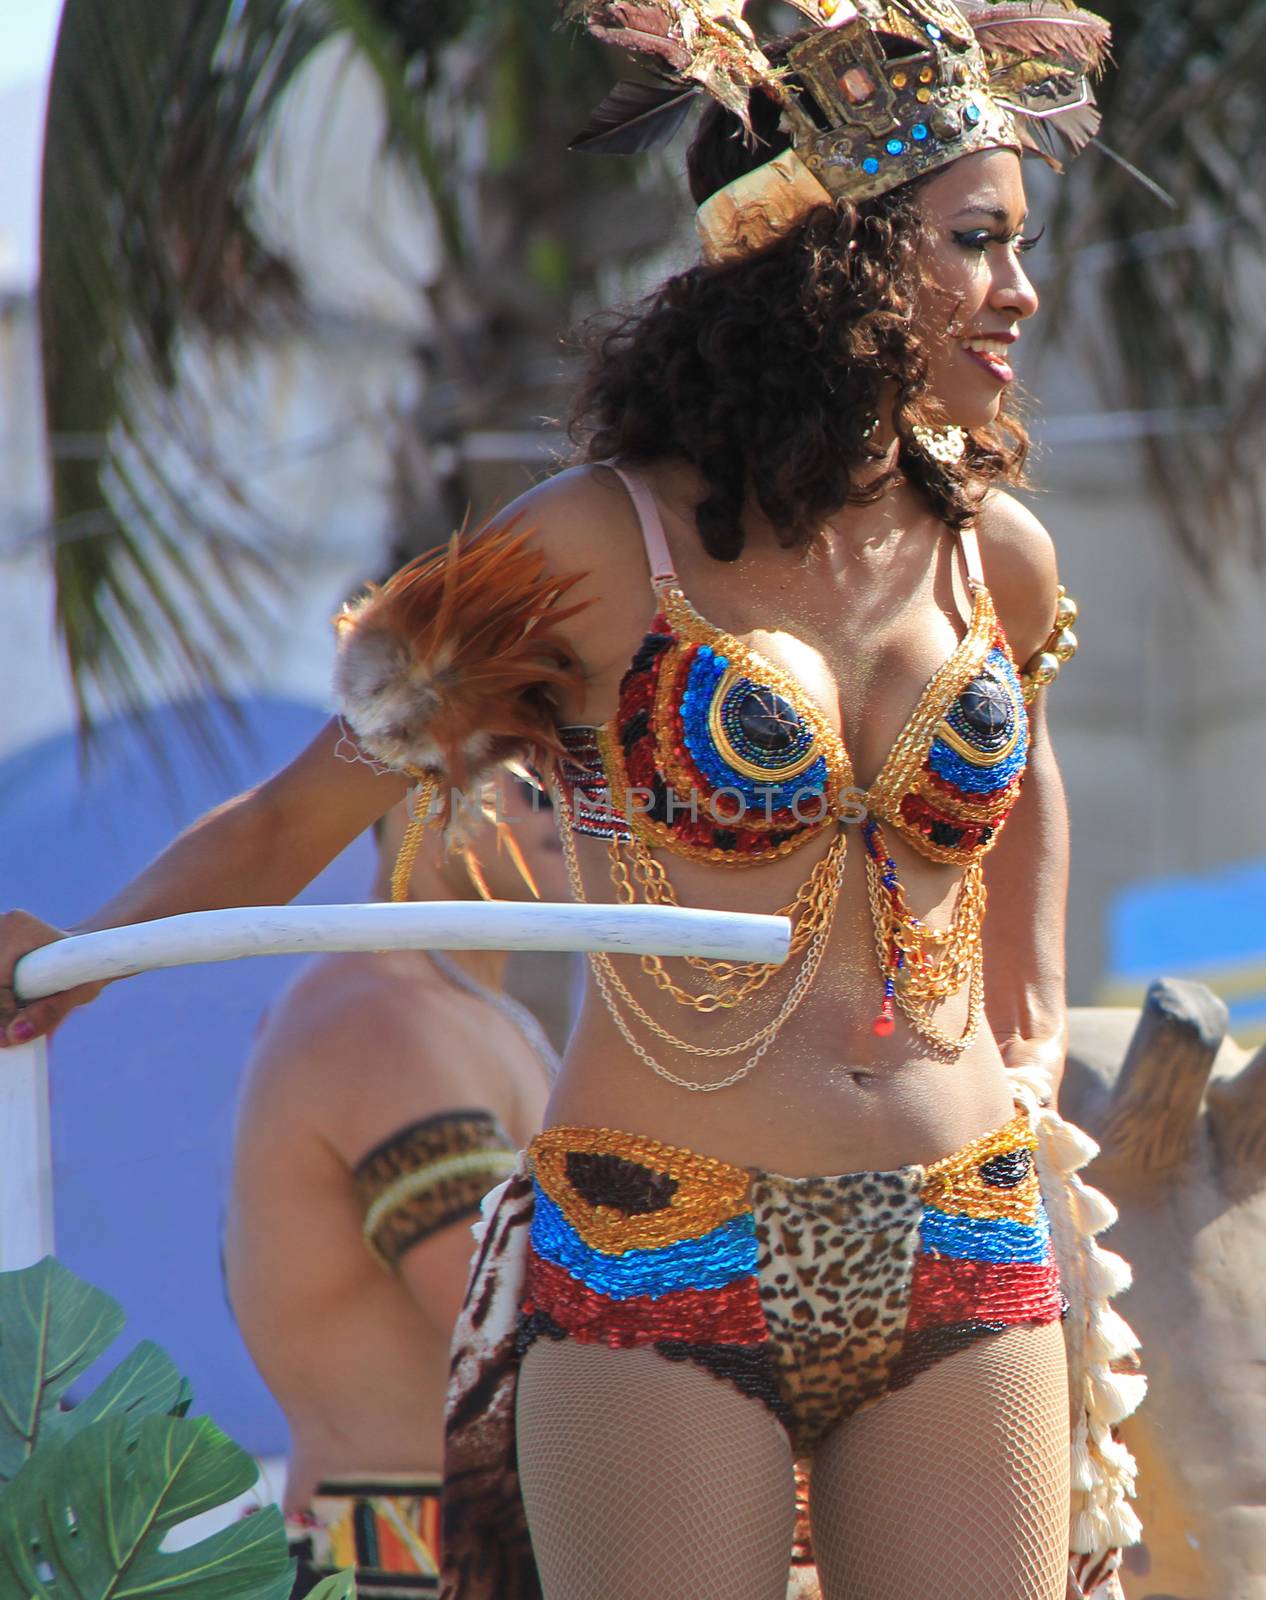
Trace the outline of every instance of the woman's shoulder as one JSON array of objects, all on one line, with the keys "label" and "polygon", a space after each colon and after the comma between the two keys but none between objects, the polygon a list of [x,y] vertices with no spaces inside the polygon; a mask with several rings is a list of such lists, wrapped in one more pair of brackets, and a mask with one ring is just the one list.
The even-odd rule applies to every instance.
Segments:
[{"label": "woman's shoulder", "polygon": [[1058,588],[1058,568],[1054,542],[1041,520],[1017,498],[1003,490],[991,489],[983,500],[976,522],[985,579],[1016,659],[1023,662],[1041,647],[1052,627]]},{"label": "woman's shoulder", "polygon": [[609,608],[614,598],[625,602],[630,595],[644,594],[647,607],[651,604],[650,576],[638,518],[626,487],[611,469],[596,463],[566,468],[528,490],[498,514],[493,523],[502,528],[512,523],[523,530],[530,544],[542,554],[549,573],[578,579],[568,598],[585,606],[569,623],[569,631],[591,669],[602,666],[611,629]]},{"label": "woman's shoulder", "polygon": [[518,523],[554,568],[573,570],[607,560],[628,541],[620,536],[630,527],[636,531],[636,519],[626,490],[610,468],[597,464],[582,464],[563,469],[528,489],[493,519],[501,527],[510,522]]}]

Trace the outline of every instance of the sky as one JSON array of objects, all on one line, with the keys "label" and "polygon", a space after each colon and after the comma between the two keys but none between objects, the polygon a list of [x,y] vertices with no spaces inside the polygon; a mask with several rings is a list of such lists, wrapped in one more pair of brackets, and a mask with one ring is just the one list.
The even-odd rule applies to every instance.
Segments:
[{"label": "sky", "polygon": [[57,23],[61,10],[61,0],[0,0],[0,91],[45,76],[51,60]]}]

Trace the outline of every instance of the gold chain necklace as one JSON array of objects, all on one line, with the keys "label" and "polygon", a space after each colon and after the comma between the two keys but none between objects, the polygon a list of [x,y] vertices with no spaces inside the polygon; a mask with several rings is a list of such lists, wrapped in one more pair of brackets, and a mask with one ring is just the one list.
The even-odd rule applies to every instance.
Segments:
[{"label": "gold chain necklace", "polygon": [[[797,943],[793,932],[793,947],[805,950],[804,960],[777,1015],[748,1038],[727,1046],[700,1046],[671,1033],[651,1017],[622,982],[605,952],[590,953],[589,959],[597,987],[619,1032],[632,1051],[663,1079],[693,1092],[715,1092],[739,1082],[754,1069],[800,1004],[817,975],[831,931],[846,859],[846,838],[841,832],[812,876],[820,882],[812,930]],[[664,1066],[636,1038],[621,1008],[620,1001],[651,1031],[681,1052],[701,1057],[722,1057],[756,1046],[744,1064],[722,1080],[704,1082],[683,1078]],[[566,799],[555,786],[556,815],[573,895],[579,903],[586,900]],[[759,972],[766,964],[724,964]],[[665,877],[663,882],[672,898],[658,903],[678,904]],[[689,1003],[710,998],[681,992]],[[762,982],[778,967],[769,963]],[[696,1008],[707,1012],[718,1007],[706,1005]],[[632,884],[624,903],[632,903]],[[803,889],[793,905],[805,898]]]},{"label": "gold chain necklace", "polygon": [[[680,987],[669,975],[660,956],[643,955],[640,966],[661,990],[678,1002],[706,1014],[721,1009],[733,1009],[766,984],[779,967],[770,964],[721,961],[686,955],[687,965],[706,974],[712,989],[698,996]],[[805,951],[824,918],[834,912],[835,853],[845,850],[845,835],[841,832],[790,903],[773,913],[793,920],[788,961]],[[677,907],[679,902],[663,866],[636,837],[628,844],[635,878],[646,903]],[[613,838],[609,845],[610,874],[620,902],[631,904],[636,902],[636,890],[621,852],[621,841]]]},{"label": "gold chain necklace", "polygon": [[[801,992],[789,994],[776,1016],[747,1038],[725,1046],[701,1046],[682,1040],[661,1025],[643,1008],[617,974],[614,965],[605,953],[597,952],[590,957],[596,973],[599,968],[607,982],[634,1015],[661,1038],[689,1053],[709,1057],[720,1057],[735,1054],[771,1036],[780,1029],[803,996]],[[833,921],[834,907],[832,903],[814,931],[802,969],[811,968],[810,977],[815,973]],[[843,869],[843,838],[834,842],[826,859],[838,875]]]}]

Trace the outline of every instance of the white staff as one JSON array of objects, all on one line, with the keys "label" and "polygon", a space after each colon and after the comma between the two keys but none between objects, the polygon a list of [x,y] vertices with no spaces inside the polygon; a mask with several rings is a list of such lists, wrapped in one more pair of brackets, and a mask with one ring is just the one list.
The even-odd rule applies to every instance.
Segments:
[{"label": "white staff", "polygon": [[[252,956],[390,949],[484,949],[688,955],[745,962],[782,963],[788,955],[791,922],[783,917],[652,906],[431,902],[425,903],[235,908],[191,913],[74,936],[32,951],[16,964],[14,983],[19,1000],[32,1000],[89,982],[111,980],[155,969]],[[8,1048],[0,1059],[0,1271],[30,1265],[53,1251],[53,1207],[46,1040]]]}]

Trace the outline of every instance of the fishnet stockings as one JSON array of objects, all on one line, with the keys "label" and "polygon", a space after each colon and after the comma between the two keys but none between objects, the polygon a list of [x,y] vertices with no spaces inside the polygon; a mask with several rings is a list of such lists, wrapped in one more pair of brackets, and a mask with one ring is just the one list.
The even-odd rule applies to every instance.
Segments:
[{"label": "fishnet stockings", "polygon": [[[545,1339],[534,1344],[524,1359],[518,1390],[518,1452],[524,1499],[546,1600],[784,1600],[795,1511],[789,1444],[782,1428],[760,1404],[696,1367],[671,1363],[650,1348],[624,1349]],[[1067,1567],[1068,1449],[1067,1381],[1061,1329],[1056,1325],[995,1334],[945,1359],[837,1428],[818,1449],[811,1472],[813,1534],[824,1600],[1064,1600]]]},{"label": "fishnet stockings", "polygon": [[815,1454],[810,1482],[813,1545],[826,1600],[1064,1600],[1068,1562],[1069,1438],[1067,1374],[1062,1329],[1056,1324],[995,1334],[940,1361],[912,1381],[836,1428]]},{"label": "fishnet stockings", "polygon": [[524,1502],[546,1600],[785,1600],[795,1512],[791,1454],[785,1432],[764,1406],[697,1367],[671,1362],[648,1347],[626,1349],[542,1338],[527,1351],[520,1374],[517,1409],[518,1456]]}]

